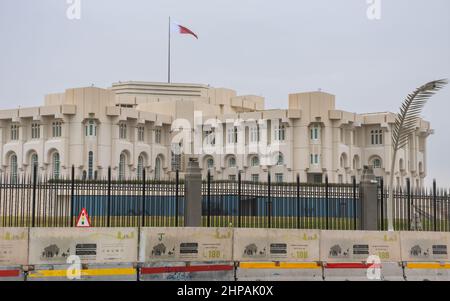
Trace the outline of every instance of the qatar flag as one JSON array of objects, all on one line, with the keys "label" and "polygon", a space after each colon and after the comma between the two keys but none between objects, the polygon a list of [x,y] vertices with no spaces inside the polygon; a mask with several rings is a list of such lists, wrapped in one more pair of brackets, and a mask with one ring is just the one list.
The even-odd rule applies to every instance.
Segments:
[{"label": "qatar flag", "polygon": [[186,27],[178,24],[172,21],[171,22],[170,24],[171,32],[182,34],[189,34],[193,36],[197,39],[198,39],[198,36],[196,34]]}]

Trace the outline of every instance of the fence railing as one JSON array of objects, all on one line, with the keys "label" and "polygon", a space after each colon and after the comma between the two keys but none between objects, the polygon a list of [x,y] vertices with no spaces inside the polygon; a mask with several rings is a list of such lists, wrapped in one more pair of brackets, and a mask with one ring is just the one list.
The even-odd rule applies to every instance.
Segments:
[{"label": "fence railing", "polygon": [[[436,181],[433,181],[433,185],[431,189],[412,187],[408,178],[405,187],[395,187],[393,190],[393,221],[394,229],[400,231],[441,231],[450,232],[450,200],[449,191],[445,189],[439,189],[436,185]],[[383,180],[381,182],[378,195],[379,225],[380,230],[387,230],[388,226],[387,217],[387,209],[388,188],[384,186]]]},{"label": "fence railing", "polygon": [[[83,207],[87,210],[92,226],[97,227],[175,227],[184,225],[185,183],[179,179],[177,172],[175,181],[163,181],[147,180],[144,173],[142,179],[130,179],[123,181],[113,178],[109,169],[107,178],[96,180],[79,179],[74,177],[74,167],[70,178],[56,180],[38,177],[13,179],[5,175],[0,178],[0,227],[73,227]],[[360,204],[359,191],[355,181],[352,185],[340,185],[328,184],[328,180],[323,184],[310,184],[300,183],[299,177],[295,183],[273,183],[269,176],[266,182],[254,182],[242,181],[239,174],[237,181],[212,181],[210,176],[202,185],[202,226],[222,227],[308,228],[313,229],[359,229]]]},{"label": "fence railing", "polygon": [[183,219],[184,203],[184,185],[177,176],[175,181],[164,181],[146,180],[144,171],[142,179],[131,179],[124,181],[112,178],[110,169],[107,178],[96,180],[78,179],[74,177],[74,169],[72,169],[72,177],[68,179],[61,179],[55,180],[36,176],[33,180],[31,177],[12,178],[5,175],[0,178],[0,227],[73,227],[82,208],[86,208],[91,222],[91,226],[98,227],[162,227],[181,226],[185,223]]},{"label": "fence railing", "polygon": [[355,181],[351,184],[329,184],[327,178],[324,184],[312,184],[300,183],[300,178],[294,183],[273,183],[269,174],[266,182],[260,182],[242,181],[239,173],[237,181],[211,181],[209,176],[202,186],[203,226],[223,226],[270,228],[334,229],[347,230],[360,229],[360,193]]},{"label": "fence railing", "polygon": [[[73,227],[82,208],[86,208],[90,217],[91,225],[95,227],[171,227],[184,226],[185,184],[180,178],[177,171],[175,180],[167,181],[159,181],[146,179],[144,171],[142,178],[123,181],[113,178],[109,169],[107,178],[96,180],[77,179],[74,175],[74,167],[70,178],[56,180],[37,177],[12,178],[5,175],[0,176],[0,227]],[[354,180],[352,184],[329,184],[327,177],[324,184],[301,183],[299,176],[294,183],[274,183],[269,175],[265,182],[257,182],[243,181],[239,173],[236,181],[213,181],[210,176],[201,184],[202,206],[202,225],[206,227],[300,228],[305,229],[324,229],[347,230],[361,229],[361,220],[362,202],[359,186]],[[394,189],[394,222],[395,230],[450,231],[450,198],[447,190],[437,189],[435,182],[431,190],[412,188],[408,180],[406,187]],[[387,230],[387,188],[381,183],[378,193],[378,230]]]}]

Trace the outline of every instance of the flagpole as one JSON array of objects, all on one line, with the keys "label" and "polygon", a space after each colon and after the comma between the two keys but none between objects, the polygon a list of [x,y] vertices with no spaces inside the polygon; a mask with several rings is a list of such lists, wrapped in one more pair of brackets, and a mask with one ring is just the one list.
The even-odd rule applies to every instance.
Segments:
[{"label": "flagpole", "polygon": [[169,22],[168,31],[169,29],[168,36],[168,83],[172,82],[171,81],[171,20],[169,15]]}]

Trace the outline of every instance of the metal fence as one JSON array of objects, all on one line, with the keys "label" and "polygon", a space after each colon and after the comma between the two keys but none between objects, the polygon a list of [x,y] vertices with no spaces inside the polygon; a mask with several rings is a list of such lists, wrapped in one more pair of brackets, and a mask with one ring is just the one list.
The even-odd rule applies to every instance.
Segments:
[{"label": "metal fence", "polygon": [[[80,211],[85,207],[93,227],[175,227],[184,225],[185,186],[177,172],[175,181],[158,181],[146,179],[144,174],[142,179],[131,179],[120,181],[111,177],[111,170],[108,171],[108,178],[96,180],[74,178],[74,168],[72,168],[72,176],[67,179],[52,180],[40,177],[13,179],[6,175],[0,176],[0,227],[74,227]],[[211,181],[211,176],[202,185],[202,226],[215,227],[250,227],[283,228],[336,229],[359,229],[360,204],[359,191],[355,181],[352,185],[343,185],[323,184],[310,184],[300,183],[299,177],[295,183],[272,183],[269,175],[267,182],[252,182],[242,181],[239,174],[237,181]]]},{"label": "metal fence", "polygon": [[[147,180],[144,173],[142,179],[130,179],[123,181],[112,178],[110,169],[107,178],[96,180],[76,179],[72,167],[72,176],[67,179],[52,180],[40,177],[12,178],[6,175],[0,176],[0,227],[73,227],[82,208],[86,208],[90,217],[91,225],[95,227],[175,227],[184,225],[185,185],[176,172],[176,180],[168,181]],[[301,183],[299,176],[295,183],[274,183],[269,176],[265,182],[255,182],[243,181],[239,173],[236,181],[213,181],[210,176],[202,184],[202,225],[208,227],[298,228],[305,229],[327,229],[346,230],[361,229],[361,199],[359,187],[354,180],[352,184],[329,184],[327,177],[324,184],[311,184]],[[394,189],[394,230],[450,231],[450,198],[447,190],[437,189],[435,181],[432,189],[412,189],[409,180],[406,187]],[[381,183],[378,192],[378,229],[387,230],[387,199],[388,189]]]},{"label": "metal fence", "polygon": [[55,180],[40,177],[14,178],[4,175],[0,177],[0,227],[73,227],[82,209],[86,207],[92,226],[97,227],[135,227],[140,226],[147,227],[180,226],[184,224],[183,216],[184,208],[184,183],[180,182],[177,174],[176,181],[164,181],[146,180],[144,171],[142,179],[131,179],[124,181],[112,178],[110,169],[107,178],[98,180],[78,179],[74,177],[74,168],[72,168],[72,178]]},{"label": "metal fence", "polygon": [[[394,229],[400,231],[441,231],[450,232],[450,200],[449,191],[441,188],[437,188],[436,181],[433,181],[433,185],[431,189],[421,188],[412,188],[408,178],[405,187],[395,187],[393,190],[393,221]],[[384,186],[383,180],[380,183],[378,195],[379,230],[387,230],[388,226],[387,219],[387,209],[388,188]]]},{"label": "metal fence", "polygon": [[334,229],[347,230],[360,228],[360,193],[355,181],[351,184],[329,184],[327,178],[324,184],[312,184],[300,183],[300,177],[293,183],[273,183],[269,174],[266,182],[258,182],[242,181],[239,173],[237,181],[211,181],[208,175],[208,181],[203,183],[202,190],[203,226],[226,226],[266,228]]}]

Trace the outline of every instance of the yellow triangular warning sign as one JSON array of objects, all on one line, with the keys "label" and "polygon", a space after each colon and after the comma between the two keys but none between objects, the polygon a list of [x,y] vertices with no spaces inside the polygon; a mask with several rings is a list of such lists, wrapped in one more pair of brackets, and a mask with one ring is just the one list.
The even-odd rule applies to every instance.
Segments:
[{"label": "yellow triangular warning sign", "polygon": [[87,212],[85,208],[82,208],[82,209],[77,220],[76,227],[90,227],[91,225],[89,217]]}]

